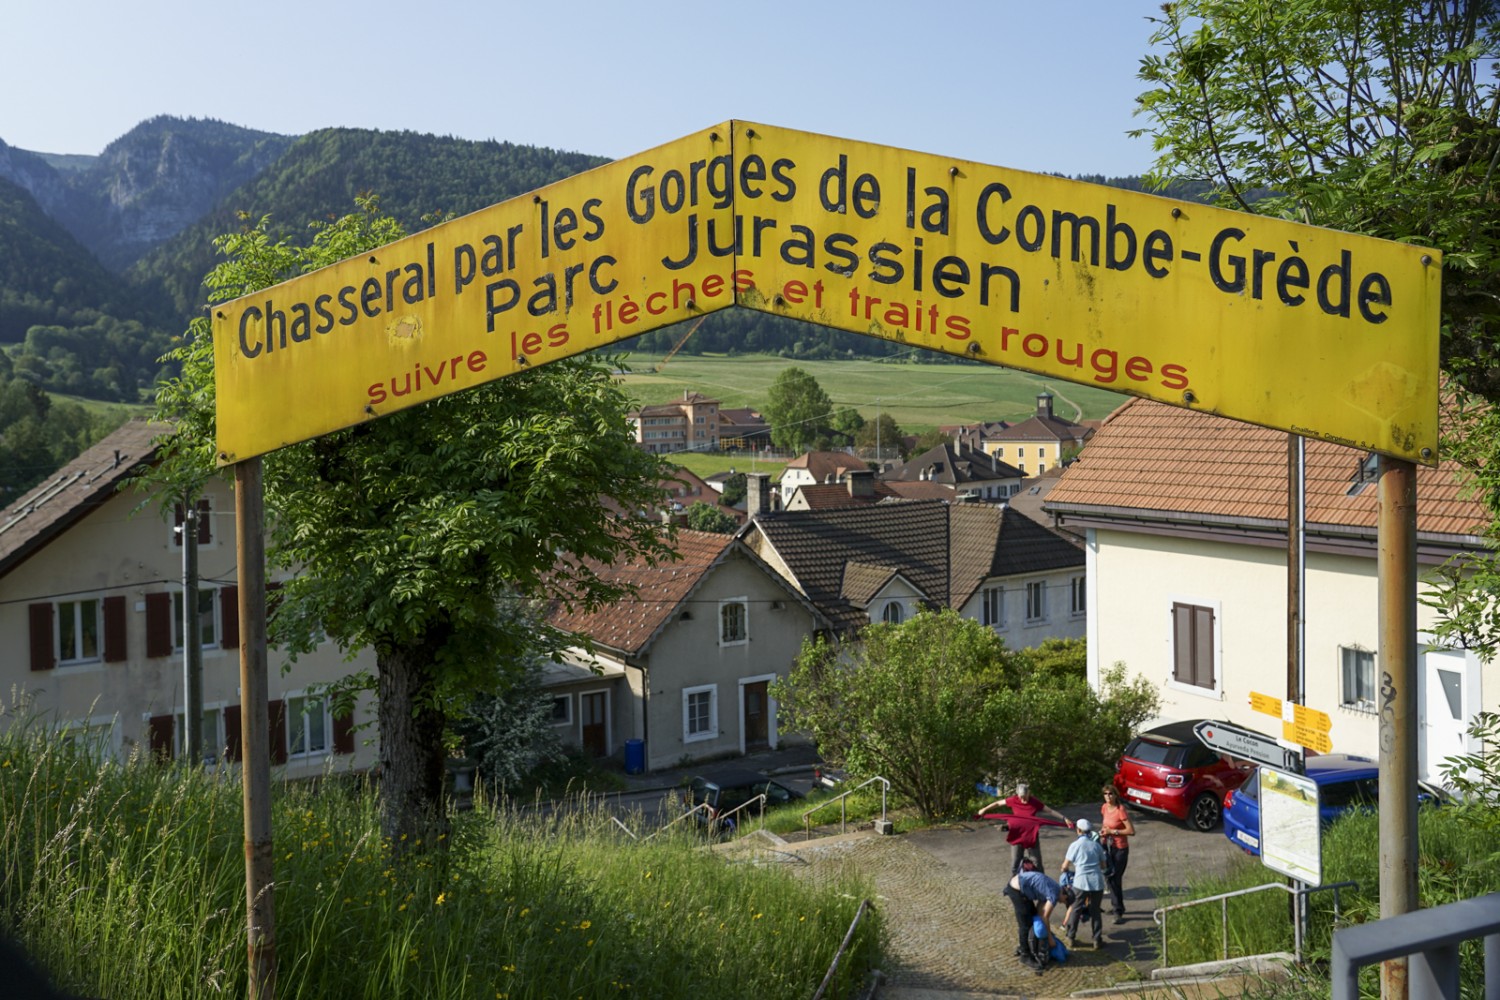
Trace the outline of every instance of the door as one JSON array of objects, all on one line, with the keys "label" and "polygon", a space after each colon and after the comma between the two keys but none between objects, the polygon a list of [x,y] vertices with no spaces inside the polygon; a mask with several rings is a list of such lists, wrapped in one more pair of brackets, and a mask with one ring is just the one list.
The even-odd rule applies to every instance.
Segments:
[{"label": "door", "polygon": [[606,720],[607,708],[607,692],[588,692],[580,696],[581,730],[581,740],[583,748],[593,757],[605,757],[608,753],[608,737]]},{"label": "door", "polygon": [[1424,653],[1423,679],[1420,687],[1419,726],[1419,777],[1435,784],[1444,784],[1440,768],[1446,759],[1469,752],[1466,731],[1475,693],[1469,687],[1467,656],[1463,651],[1435,650]]},{"label": "door", "polygon": [[743,728],[746,750],[766,749],[769,745],[768,682],[762,681],[743,685],[743,697],[744,709]]}]

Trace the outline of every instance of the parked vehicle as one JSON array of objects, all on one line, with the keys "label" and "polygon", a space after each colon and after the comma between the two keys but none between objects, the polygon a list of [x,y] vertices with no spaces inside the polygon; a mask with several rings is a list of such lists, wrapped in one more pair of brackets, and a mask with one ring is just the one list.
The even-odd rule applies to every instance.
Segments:
[{"label": "parked vehicle", "polygon": [[[729,832],[744,818],[760,816],[766,808],[772,808],[804,798],[801,794],[761,773],[741,768],[723,768],[690,778],[685,791],[685,802],[690,807],[706,803],[709,808],[697,814],[700,825],[713,825],[721,832]],[[734,811],[762,794],[765,798],[737,812]]]},{"label": "parked vehicle", "polygon": [[[1306,761],[1306,776],[1318,786],[1320,819],[1325,826],[1349,810],[1359,808],[1374,809],[1378,806],[1379,784],[1378,762],[1372,758],[1343,754],[1328,754],[1308,757]],[[1223,802],[1224,833],[1230,841],[1253,856],[1260,855],[1259,769],[1257,767],[1240,787],[1226,793]],[[1447,796],[1441,790],[1424,782],[1418,782],[1418,803],[1441,805]]]},{"label": "parked vehicle", "polygon": [[1205,720],[1195,719],[1163,725],[1139,734],[1128,744],[1119,760],[1113,782],[1123,801],[1138,808],[1169,815],[1202,832],[1212,831],[1220,821],[1225,793],[1239,787],[1255,765],[1226,757],[1208,748],[1193,734],[1193,727]]}]

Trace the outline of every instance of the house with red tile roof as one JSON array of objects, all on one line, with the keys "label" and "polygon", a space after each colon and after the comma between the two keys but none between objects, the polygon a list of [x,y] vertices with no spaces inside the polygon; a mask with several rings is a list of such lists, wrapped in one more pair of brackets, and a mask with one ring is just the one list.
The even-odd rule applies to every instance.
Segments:
[{"label": "house with red tile roof", "polygon": [[1019,469],[1023,475],[1034,476],[1044,473],[1070,459],[1082,449],[1097,428],[1097,421],[1073,421],[1057,415],[1054,410],[1054,398],[1051,393],[1043,392],[1037,395],[1037,410],[1031,417],[1017,423],[986,427],[964,439],[983,451]]},{"label": "house with red tile roof", "polygon": [[634,587],[634,595],[594,611],[553,606],[547,614],[547,624],[589,640],[571,651],[565,663],[550,669],[544,678],[554,696],[555,716],[569,725],[574,741],[598,756],[625,755],[626,743],[638,740],[646,770],[671,766],[683,759],[712,759],[775,747],[797,738],[782,731],[768,683],[787,674],[805,638],[828,625],[814,607],[737,537],[682,529],[677,534],[678,561],[651,566],[639,561],[594,567],[605,579]]},{"label": "house with red tile roof", "polygon": [[[1252,692],[1284,699],[1288,693],[1288,434],[1137,398],[1114,411],[1042,503],[1063,528],[1086,534],[1089,558],[1088,633],[1090,679],[1117,662],[1158,688],[1163,719],[1217,718],[1281,736],[1278,720],[1250,708]],[[1305,443],[1305,555],[1303,642],[1307,705],[1332,716],[1332,749],[1376,757],[1381,673],[1377,581],[1377,483],[1371,454],[1310,438]],[[1414,612],[1421,635],[1418,693],[1422,723],[1419,750],[1420,777],[1440,783],[1443,760],[1477,749],[1464,731],[1475,712],[1500,710],[1500,670],[1462,649],[1443,648],[1429,641],[1435,611],[1420,603]],[[1417,556],[1424,579],[1452,556],[1483,550],[1487,512],[1461,486],[1452,463],[1418,468]]]},{"label": "house with red tile roof", "polygon": [[846,472],[868,470],[869,466],[864,460],[850,453],[829,451],[812,451],[795,457],[787,462],[778,483],[781,505],[786,506],[798,486],[839,483]]},{"label": "house with red tile roof", "polygon": [[685,391],[682,399],[663,404],[650,405],[628,412],[627,417],[633,426],[638,447],[650,453],[671,453],[685,451],[715,451],[719,449],[720,429],[719,401],[693,391]]},{"label": "house with red tile roof", "polygon": [[[172,757],[182,752],[184,724],[184,627],[201,650],[205,753],[233,762],[240,754],[239,633],[234,501],[228,482],[209,479],[197,511],[198,594],[183,601],[183,538],[170,517],[162,518],[158,500],[128,484],[152,462],[163,426],[133,419],[0,512],[0,692],[0,728],[27,717],[66,731],[121,760],[136,752]],[[276,776],[298,777],[374,765],[377,753],[370,738],[356,738],[356,726],[376,717],[372,699],[361,697],[352,717],[335,717],[319,688],[356,670],[375,668],[373,655],[366,651],[350,662],[331,642],[293,662],[275,648],[269,650],[270,742]]]}]

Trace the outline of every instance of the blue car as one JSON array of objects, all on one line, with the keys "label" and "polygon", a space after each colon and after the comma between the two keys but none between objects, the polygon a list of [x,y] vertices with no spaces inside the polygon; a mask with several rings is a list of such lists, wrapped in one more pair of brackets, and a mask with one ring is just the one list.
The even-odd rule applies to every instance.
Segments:
[{"label": "blue car", "polygon": [[[1321,820],[1325,826],[1351,808],[1374,809],[1378,802],[1379,769],[1377,761],[1370,758],[1345,754],[1329,754],[1307,757],[1305,775],[1318,786]],[[1254,856],[1260,855],[1259,771],[1257,767],[1240,787],[1224,794],[1223,817],[1225,835],[1234,844]],[[1418,802],[1425,804],[1441,804],[1445,796],[1441,790],[1424,782],[1418,782]]]}]

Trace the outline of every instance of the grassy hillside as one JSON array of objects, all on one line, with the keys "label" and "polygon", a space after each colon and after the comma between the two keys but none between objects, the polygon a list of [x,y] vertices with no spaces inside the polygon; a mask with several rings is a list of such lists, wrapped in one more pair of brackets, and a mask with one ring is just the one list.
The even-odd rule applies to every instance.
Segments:
[{"label": "grassy hillside", "polygon": [[882,412],[891,414],[906,433],[920,433],[943,425],[1002,420],[1016,422],[1036,412],[1036,396],[1044,390],[1053,394],[1055,414],[1071,420],[1103,418],[1126,399],[1121,394],[979,363],[919,364],[892,359],[813,361],[762,355],[714,356],[675,356],[657,373],[661,355],[633,354],[628,357],[627,391],[642,404],[663,403],[682,396],[685,391],[697,391],[718,399],[727,407],[764,407],[768,387],[783,368],[796,366],[812,374],[836,405],[856,407],[869,421]]}]

